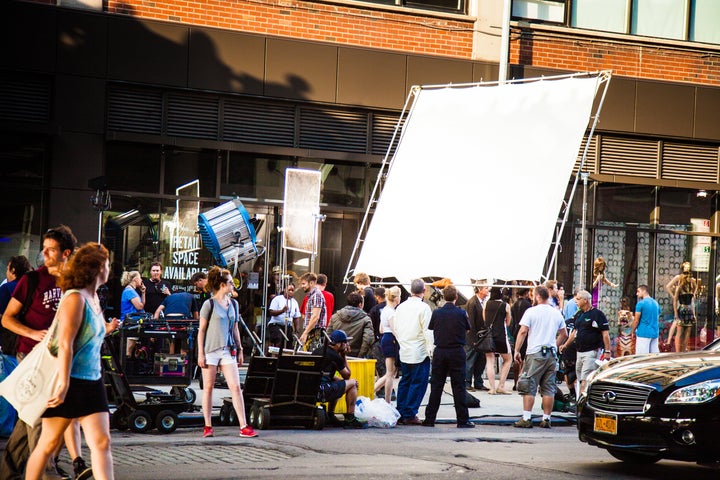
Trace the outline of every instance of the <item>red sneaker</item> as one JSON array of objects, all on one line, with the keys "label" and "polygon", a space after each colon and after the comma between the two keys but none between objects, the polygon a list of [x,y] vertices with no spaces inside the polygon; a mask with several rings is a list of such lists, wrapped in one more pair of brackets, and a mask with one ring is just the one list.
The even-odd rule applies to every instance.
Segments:
[{"label": "red sneaker", "polygon": [[258,435],[252,427],[248,425],[247,425],[241,429],[240,432],[239,436],[242,437],[250,438],[255,437]]},{"label": "red sneaker", "polygon": [[205,426],[203,432],[203,437],[213,437],[214,435],[213,427],[211,426]]}]

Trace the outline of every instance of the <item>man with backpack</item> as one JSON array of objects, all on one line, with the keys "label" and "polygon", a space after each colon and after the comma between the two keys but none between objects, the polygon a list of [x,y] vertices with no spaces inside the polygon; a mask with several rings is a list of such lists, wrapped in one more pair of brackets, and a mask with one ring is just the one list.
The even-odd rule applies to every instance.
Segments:
[{"label": "man with backpack", "polygon": [[[56,281],[75,248],[77,241],[70,228],[64,225],[47,230],[43,237],[43,254],[44,265],[36,270],[27,273],[20,279],[2,318],[3,327],[18,335],[17,358],[19,363],[45,335],[54,318],[62,293],[61,289],[56,285]],[[0,464],[0,478],[6,480],[23,478],[25,466],[30,453],[36,447],[40,432],[40,427],[34,427],[18,421],[5,447]],[[78,425],[73,421],[65,434],[65,441],[72,458],[77,479],[89,478],[90,470],[80,455],[80,434]],[[45,478],[71,478],[57,466],[57,459],[48,466]]]}]

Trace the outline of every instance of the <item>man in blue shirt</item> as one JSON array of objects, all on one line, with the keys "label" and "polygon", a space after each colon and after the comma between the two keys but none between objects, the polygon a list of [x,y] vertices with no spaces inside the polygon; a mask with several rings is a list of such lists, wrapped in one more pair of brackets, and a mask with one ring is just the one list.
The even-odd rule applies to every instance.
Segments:
[{"label": "man in blue shirt", "polygon": [[565,302],[563,309],[563,316],[566,321],[574,317],[578,309],[577,303],[575,299],[575,295],[577,294],[577,288],[574,293],[572,298]]},{"label": "man in blue shirt", "polygon": [[647,285],[640,285],[637,289],[637,296],[639,300],[636,305],[634,319],[632,326],[632,333],[636,338],[636,343],[635,354],[655,353],[659,352],[658,340],[659,332],[659,323],[660,307],[657,301],[650,296],[649,290]]},{"label": "man in blue shirt", "polygon": [[180,315],[185,319],[189,319],[191,318],[198,319],[199,310],[194,296],[187,292],[177,292],[170,295],[163,300],[161,304],[154,313],[154,318],[159,318],[161,313],[166,316],[169,315]]}]

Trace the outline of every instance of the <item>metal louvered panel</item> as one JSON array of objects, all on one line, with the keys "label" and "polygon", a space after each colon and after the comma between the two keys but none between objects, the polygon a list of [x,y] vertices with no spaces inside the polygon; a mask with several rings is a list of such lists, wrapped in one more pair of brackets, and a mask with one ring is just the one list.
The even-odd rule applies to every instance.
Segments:
[{"label": "metal louvered panel", "polygon": [[224,117],[222,139],[226,141],[259,144],[293,147],[295,134],[295,114],[296,108],[292,105],[282,105],[270,103],[262,103],[234,100],[225,100],[224,107]]},{"label": "metal louvered panel", "polygon": [[300,111],[300,126],[299,147],[304,148],[362,153],[367,153],[368,119],[367,114],[363,113],[330,109],[302,107]]},{"label": "metal louvered panel", "polygon": [[601,142],[600,173],[605,174],[623,175],[656,178],[657,174],[658,142],[646,140],[609,137],[603,137]]},{"label": "metal louvered panel", "polygon": [[197,96],[186,94],[169,94],[168,98],[166,131],[168,135],[183,137],[209,139],[218,140],[219,106],[219,98],[212,96]]},{"label": "metal louvered panel", "polygon": [[[371,153],[375,155],[386,155],[388,147],[395,131],[399,116],[374,114],[372,118],[372,146]],[[390,152],[389,157],[392,157],[394,154],[400,139],[401,129],[399,129],[394,141],[393,147]]]},{"label": "metal louvered panel", "polygon": [[[598,136],[594,135],[590,141],[585,162],[583,166],[583,171],[586,172],[595,173],[596,169],[597,141]],[[578,152],[577,158],[573,169],[573,173],[578,173],[583,154],[587,143],[588,143],[588,137],[584,136]]]},{"label": "metal louvered panel", "polygon": [[0,80],[0,120],[15,122],[48,123],[50,119],[51,82],[49,78],[10,76],[1,75]]},{"label": "metal louvered panel", "polygon": [[713,147],[665,142],[663,146],[662,169],[662,179],[669,179],[711,182],[718,183],[718,147]]},{"label": "metal louvered panel", "polygon": [[134,89],[122,86],[111,86],[108,92],[108,130],[134,132],[160,135],[162,128],[162,92],[153,90],[146,90]]}]

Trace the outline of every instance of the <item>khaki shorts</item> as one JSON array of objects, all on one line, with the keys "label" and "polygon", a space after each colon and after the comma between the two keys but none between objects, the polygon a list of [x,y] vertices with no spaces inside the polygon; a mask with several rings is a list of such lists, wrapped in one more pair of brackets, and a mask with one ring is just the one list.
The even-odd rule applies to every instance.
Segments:
[{"label": "khaki shorts", "polygon": [[599,366],[596,361],[599,359],[598,350],[592,350],[584,352],[577,352],[576,371],[577,379],[581,381],[585,381],[589,374],[598,368]]},{"label": "khaki shorts", "polygon": [[544,356],[540,352],[526,355],[522,371],[519,377],[517,388],[519,394],[535,396],[539,388],[542,396],[554,396],[556,391],[556,367],[557,357],[550,353]]}]

